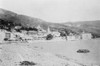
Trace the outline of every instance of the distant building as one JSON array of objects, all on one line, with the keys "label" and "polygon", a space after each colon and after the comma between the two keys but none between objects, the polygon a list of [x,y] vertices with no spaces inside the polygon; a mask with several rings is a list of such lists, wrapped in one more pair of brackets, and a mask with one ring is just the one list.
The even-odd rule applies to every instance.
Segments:
[{"label": "distant building", "polygon": [[38,31],[30,30],[32,31],[28,31],[27,34],[29,35],[33,35],[38,34]]},{"label": "distant building", "polygon": [[92,34],[90,33],[82,33],[81,36],[82,39],[85,40],[92,39]]},{"label": "distant building", "polygon": [[33,40],[33,37],[32,36],[24,35],[26,36],[22,37],[24,40]]},{"label": "distant building", "polygon": [[16,39],[16,35],[14,33],[8,32],[6,30],[5,34],[5,38],[9,40],[15,40]]},{"label": "distant building", "polygon": [[60,37],[60,33],[56,31],[54,31],[53,33],[52,31],[52,35],[55,37]]},{"label": "distant building", "polygon": [[52,32],[48,26],[47,33],[50,34],[51,34],[55,37],[59,37],[60,36],[60,32],[56,31],[58,30],[53,31]]},{"label": "distant building", "polygon": [[29,35],[17,32],[13,34],[17,35],[16,36],[16,40],[21,41],[33,40],[33,37]]},{"label": "distant building", "polygon": [[19,29],[23,27],[21,26],[15,26],[15,29]]},{"label": "distant building", "polygon": [[1,30],[0,33],[0,42],[1,44],[4,40],[5,42],[5,38],[7,40],[15,40],[16,36],[12,33],[5,30]]},{"label": "distant building", "polygon": [[68,35],[70,36],[66,36],[67,41],[68,40],[72,40],[70,41],[75,40],[80,40],[81,38],[81,36],[79,35]]},{"label": "distant building", "polygon": [[75,40],[76,40],[76,37],[74,36],[67,36],[66,39],[68,40],[72,40],[70,41]]},{"label": "distant building", "polygon": [[39,33],[46,32],[46,30],[45,30],[39,25],[35,28],[37,28]]},{"label": "distant building", "polygon": [[65,41],[67,40],[63,37],[56,37],[51,40],[55,41]]},{"label": "distant building", "polygon": [[37,35],[38,39],[44,39],[45,36],[47,36],[47,31],[43,29],[39,24],[36,28],[38,29],[38,31]]},{"label": "distant building", "polygon": [[12,33],[10,33],[10,38],[8,39],[12,40],[16,40],[16,35],[15,35]]},{"label": "distant building", "polygon": [[11,29],[11,32],[18,32],[14,29]]},{"label": "distant building", "polygon": [[81,40],[81,36],[79,35],[75,35],[76,40]]},{"label": "distant building", "polygon": [[1,44],[4,40],[5,36],[5,32],[4,32],[0,30],[0,42]]},{"label": "distant building", "polygon": [[5,38],[10,39],[11,35],[11,33],[9,32],[5,32]]},{"label": "distant building", "polygon": [[28,31],[24,30],[21,30],[21,33],[26,34],[27,34]]}]

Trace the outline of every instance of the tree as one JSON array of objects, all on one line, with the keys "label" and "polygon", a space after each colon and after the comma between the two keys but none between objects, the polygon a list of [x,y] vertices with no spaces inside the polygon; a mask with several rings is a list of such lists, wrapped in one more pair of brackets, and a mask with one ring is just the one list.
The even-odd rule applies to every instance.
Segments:
[{"label": "tree", "polygon": [[63,37],[67,36],[66,35],[66,33],[64,32],[60,32],[60,36]]},{"label": "tree", "polygon": [[48,34],[46,38],[46,40],[51,40],[53,37],[53,35],[49,34]]}]

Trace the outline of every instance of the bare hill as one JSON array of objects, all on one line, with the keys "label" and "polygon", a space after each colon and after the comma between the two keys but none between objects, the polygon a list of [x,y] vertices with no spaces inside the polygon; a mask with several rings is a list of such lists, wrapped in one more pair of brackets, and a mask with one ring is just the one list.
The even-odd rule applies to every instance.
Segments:
[{"label": "bare hill", "polygon": [[53,23],[47,22],[41,19],[37,18],[31,17],[24,15],[17,14],[13,12],[7,10],[1,9],[0,10],[0,22],[6,22],[4,23],[9,22],[15,24],[20,24],[25,27],[34,27],[38,25],[39,25],[46,30],[47,30],[48,27],[51,27],[51,29],[62,30],[71,31],[69,32],[79,33],[83,31],[89,32],[93,34],[99,35],[100,37],[100,28],[99,24],[100,26],[100,21],[99,20],[95,21],[85,21],[81,22],[69,23],[61,23],[63,24],[59,23],[61,24],[57,23]]},{"label": "bare hill", "polygon": [[80,21],[72,23],[73,22],[65,23],[64,24],[64,25],[77,28],[80,30],[85,30],[83,31],[89,32],[93,34],[95,34],[99,36],[100,36],[100,20],[96,20],[94,21]]}]

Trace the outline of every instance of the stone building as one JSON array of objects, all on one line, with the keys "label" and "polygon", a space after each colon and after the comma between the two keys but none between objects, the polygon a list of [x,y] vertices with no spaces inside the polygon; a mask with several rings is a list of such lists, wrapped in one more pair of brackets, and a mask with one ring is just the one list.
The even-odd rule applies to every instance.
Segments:
[{"label": "stone building", "polygon": [[45,30],[39,25],[35,28],[37,28],[39,33],[46,32],[46,30]]},{"label": "stone building", "polygon": [[85,40],[92,39],[92,34],[90,33],[82,33],[81,36],[82,40]]},{"label": "stone building", "polygon": [[0,30],[0,43],[2,43],[4,41],[5,37],[5,32]]}]

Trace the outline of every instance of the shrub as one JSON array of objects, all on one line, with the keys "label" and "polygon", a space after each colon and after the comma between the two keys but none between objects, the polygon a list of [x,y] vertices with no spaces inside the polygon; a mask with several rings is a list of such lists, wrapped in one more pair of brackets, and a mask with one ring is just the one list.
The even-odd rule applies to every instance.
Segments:
[{"label": "shrub", "polygon": [[49,34],[48,34],[46,38],[46,40],[51,40],[53,37],[53,35]]},{"label": "shrub", "polygon": [[4,38],[4,41],[8,41],[8,38]]},{"label": "shrub", "polygon": [[20,66],[32,66],[36,65],[36,63],[27,61],[22,61],[24,62],[20,62]]},{"label": "shrub", "polygon": [[79,53],[88,53],[91,52],[87,49],[80,49],[76,52]]}]

